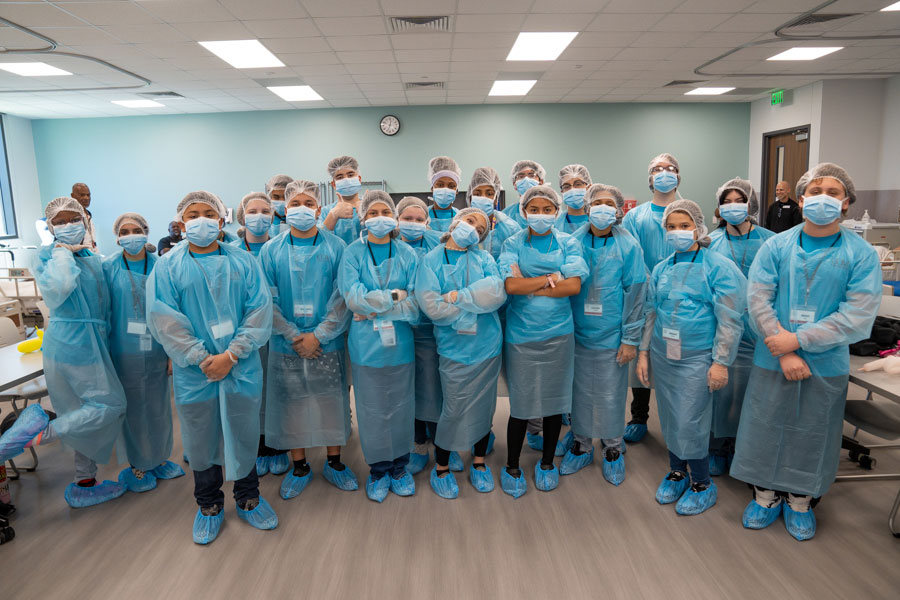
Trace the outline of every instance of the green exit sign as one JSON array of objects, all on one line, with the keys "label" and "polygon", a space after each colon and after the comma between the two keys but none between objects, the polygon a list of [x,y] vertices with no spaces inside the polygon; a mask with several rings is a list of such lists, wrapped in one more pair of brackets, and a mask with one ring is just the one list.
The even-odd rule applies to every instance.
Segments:
[{"label": "green exit sign", "polygon": [[777,106],[782,104],[784,100],[784,90],[778,90],[771,93],[771,106]]}]

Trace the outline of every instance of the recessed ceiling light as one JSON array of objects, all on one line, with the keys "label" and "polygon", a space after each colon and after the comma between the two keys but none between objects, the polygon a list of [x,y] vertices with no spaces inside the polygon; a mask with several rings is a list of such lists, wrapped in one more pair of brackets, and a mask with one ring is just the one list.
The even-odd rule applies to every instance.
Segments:
[{"label": "recessed ceiling light", "polygon": [[307,85],[299,85],[295,86],[275,86],[266,88],[288,102],[313,101],[323,100],[323,97],[316,92],[313,88]]},{"label": "recessed ceiling light", "polygon": [[720,95],[731,91],[737,88],[734,87],[699,87],[685,93],[684,95]]},{"label": "recessed ceiling light", "polygon": [[895,2],[897,3],[892,4],[881,9],[881,12],[894,11],[900,11],[900,2]]},{"label": "recessed ceiling light", "polygon": [[506,59],[508,61],[549,61],[556,60],[577,35],[577,32],[521,32]]},{"label": "recessed ceiling light", "polygon": [[110,101],[114,104],[129,108],[147,108],[164,107],[165,105],[152,100],[121,100],[117,101]]},{"label": "recessed ceiling light", "polygon": [[814,60],[842,49],[844,47],[795,47],[766,59],[770,61],[786,61],[809,60]]},{"label": "recessed ceiling light", "polygon": [[55,76],[72,75],[72,73],[52,66],[42,62],[33,62],[31,63],[0,63],[0,69],[23,76]]},{"label": "recessed ceiling light", "polygon": [[517,96],[526,95],[538,80],[503,80],[501,81],[495,81],[489,93],[489,96]]},{"label": "recessed ceiling light", "polygon": [[213,41],[199,42],[203,47],[234,67],[239,69],[254,68],[281,67],[286,66],[279,59],[257,40],[233,40],[231,41]]}]

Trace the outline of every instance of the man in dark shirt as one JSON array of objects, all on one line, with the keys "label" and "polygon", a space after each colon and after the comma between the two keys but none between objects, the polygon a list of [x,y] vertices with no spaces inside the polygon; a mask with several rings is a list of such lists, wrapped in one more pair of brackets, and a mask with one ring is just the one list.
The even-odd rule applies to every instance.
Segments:
[{"label": "man in dark shirt", "polygon": [[802,211],[799,205],[789,196],[790,188],[787,181],[782,181],[777,184],[775,192],[776,198],[770,207],[767,214],[766,227],[773,232],[778,233],[785,231],[803,222]]},{"label": "man in dark shirt", "polygon": [[177,222],[174,221],[169,223],[168,228],[169,235],[160,239],[158,245],[158,252],[159,256],[162,256],[183,239]]}]

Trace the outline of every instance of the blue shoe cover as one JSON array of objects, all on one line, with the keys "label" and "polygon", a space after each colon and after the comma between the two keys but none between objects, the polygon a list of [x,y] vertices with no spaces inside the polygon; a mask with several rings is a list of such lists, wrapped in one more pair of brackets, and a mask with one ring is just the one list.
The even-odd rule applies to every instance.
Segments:
[{"label": "blue shoe cover", "polygon": [[448,466],[449,464],[450,471],[455,472],[462,472],[464,469],[464,464],[458,452],[456,451],[451,451],[450,453]]},{"label": "blue shoe cover", "polygon": [[647,424],[627,424],[623,438],[625,442],[632,443],[638,443],[647,435]]},{"label": "blue shoe cover", "polygon": [[602,463],[602,473],[604,478],[610,483],[616,486],[620,485],[625,479],[625,466],[624,455],[620,453],[618,457],[615,461],[609,461],[604,459]]},{"label": "blue shoe cover", "polygon": [[152,471],[144,472],[143,477],[138,478],[131,467],[127,467],[119,473],[118,479],[119,483],[125,486],[129,491],[137,493],[149,491],[157,487],[157,478],[152,473]]},{"label": "blue shoe cover", "polygon": [[686,473],[680,481],[676,481],[668,479],[669,474],[667,474],[660,484],[656,493],[656,499],[659,504],[669,504],[677,501],[684,493],[689,486],[690,482],[689,478]]},{"label": "blue shoe cover", "polygon": [[501,479],[501,490],[514,498],[518,498],[525,494],[527,490],[527,484],[523,472],[517,479],[510,475],[506,467],[504,467],[501,472],[500,481]]},{"label": "blue shoe cover", "polygon": [[214,541],[217,537],[224,521],[224,510],[220,509],[217,515],[211,516],[205,516],[200,509],[198,509],[193,526],[193,541],[198,544],[205,545]]},{"label": "blue shoe cover", "polygon": [[793,511],[785,500],[783,503],[783,514],[786,528],[790,535],[799,541],[805,541],[813,538],[816,531],[816,521],[812,509],[804,513]]},{"label": "blue shoe cover", "polygon": [[151,471],[157,479],[167,480],[177,478],[185,475],[185,472],[182,467],[170,461],[166,460]]},{"label": "blue shoe cover", "polygon": [[727,457],[723,456],[710,454],[708,459],[709,465],[709,471],[710,475],[715,477],[723,475],[727,472]]},{"label": "blue shoe cover", "polygon": [[743,512],[742,523],[745,528],[757,530],[766,528],[776,521],[782,512],[781,502],[770,508],[764,507],[752,499]]},{"label": "blue shoe cover", "polygon": [[561,415],[562,419],[562,425],[567,426],[571,426],[571,418],[570,414],[566,413],[565,413]]},{"label": "blue shoe cover", "polygon": [[558,468],[554,465],[552,469],[546,470],[542,469],[540,463],[535,465],[535,484],[537,489],[546,492],[554,490],[558,487],[560,474]]},{"label": "blue shoe cover", "polygon": [[260,496],[258,505],[253,510],[243,510],[237,506],[237,511],[238,517],[257,529],[264,530],[268,530],[275,529],[278,524],[278,519],[276,514],[272,507],[264,498]]},{"label": "blue shoe cover", "polygon": [[382,503],[388,495],[390,488],[390,475],[385,475],[374,482],[370,474],[367,479],[366,488],[366,494],[369,499],[379,503]]},{"label": "blue shoe cover", "polygon": [[594,458],[594,447],[589,452],[579,455],[575,455],[571,449],[566,452],[563,459],[560,464],[559,469],[560,475],[568,475],[573,474],[592,463]]},{"label": "blue shoe cover", "polygon": [[442,498],[449,499],[454,499],[458,497],[459,492],[459,488],[452,470],[442,477],[438,476],[436,466],[431,470],[430,479],[430,484],[435,493]]},{"label": "blue shoe cover", "polygon": [[525,434],[528,446],[533,450],[540,452],[542,452],[543,448],[543,438],[541,434],[534,434],[529,432]]},{"label": "blue shoe cover", "polygon": [[389,479],[389,483],[390,491],[399,496],[411,496],[415,494],[415,483],[413,477],[408,472],[404,472],[402,476],[398,479],[394,479],[391,475]]},{"label": "blue shoe cover", "polygon": [[475,468],[474,466],[470,466],[469,478],[471,483],[476,490],[481,493],[487,493],[493,491],[495,484],[491,470],[486,464],[484,470]]},{"label": "blue shoe cover", "polygon": [[574,434],[570,429],[563,438],[563,439],[557,442],[555,452],[555,456],[560,457],[565,455],[574,445]]},{"label": "blue shoe cover", "polygon": [[[266,456],[258,456],[256,459],[256,465],[257,473],[258,477],[262,477],[269,473],[269,463],[270,457]],[[187,460],[184,461],[187,462]]]},{"label": "blue shoe cover", "polygon": [[[488,443],[485,455],[486,456],[490,455],[493,452],[494,448],[495,436],[492,431],[489,434]],[[474,444],[471,450],[473,455],[475,452],[475,447]]]},{"label": "blue shoe cover", "polygon": [[85,487],[79,486],[75,483],[69,484],[66,488],[64,495],[66,502],[73,508],[82,508],[92,506],[106,502],[122,496],[127,490],[125,486],[117,482],[107,480],[90,487]]},{"label": "blue shoe cover", "polygon": [[286,452],[268,458],[268,469],[271,474],[276,475],[280,475],[285,473],[292,468],[292,462]]},{"label": "blue shoe cover", "polygon": [[282,499],[287,500],[300,495],[313,478],[313,472],[311,471],[302,477],[295,476],[291,470],[285,477],[280,487],[280,495]]},{"label": "blue shoe cover", "polygon": [[417,474],[423,470],[428,463],[429,459],[429,454],[419,454],[414,452],[410,454],[410,458],[406,468],[407,472],[413,475]]},{"label": "blue shoe cover", "polygon": [[32,404],[20,412],[14,423],[0,438],[0,464],[17,456],[23,452],[26,444],[33,440],[38,434],[46,428],[49,422],[49,417],[39,404]]},{"label": "blue shoe cover", "polygon": [[339,489],[346,491],[356,491],[359,487],[358,480],[354,472],[345,464],[343,470],[339,471],[332,467],[326,462],[323,468],[323,475],[324,479]]},{"label": "blue shoe cover", "polygon": [[687,490],[678,501],[676,505],[676,513],[683,515],[696,515],[702,513],[716,504],[717,498],[717,488],[716,484],[711,482],[707,489],[700,491],[696,491],[692,488]]}]

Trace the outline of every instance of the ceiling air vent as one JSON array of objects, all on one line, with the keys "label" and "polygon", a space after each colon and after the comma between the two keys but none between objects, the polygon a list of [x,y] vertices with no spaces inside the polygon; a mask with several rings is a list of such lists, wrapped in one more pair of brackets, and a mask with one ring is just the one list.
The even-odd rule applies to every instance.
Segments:
[{"label": "ceiling air vent", "polygon": [[783,29],[819,24],[846,18],[858,16],[863,13],[833,13],[831,14],[814,14],[799,18],[786,26]]},{"label": "ceiling air vent", "polygon": [[402,17],[396,16],[389,18],[391,33],[417,33],[440,32],[450,32],[450,16],[422,16]]},{"label": "ceiling air vent", "polygon": [[405,85],[405,90],[421,90],[444,89],[446,84],[443,82],[406,82]]},{"label": "ceiling air vent", "polygon": [[673,80],[662,87],[670,87],[681,86],[692,85],[700,83],[704,83],[708,80]]},{"label": "ceiling air vent", "polygon": [[139,93],[139,95],[149,98],[158,99],[183,99],[184,96],[175,92],[169,91],[162,92],[149,92]]}]

